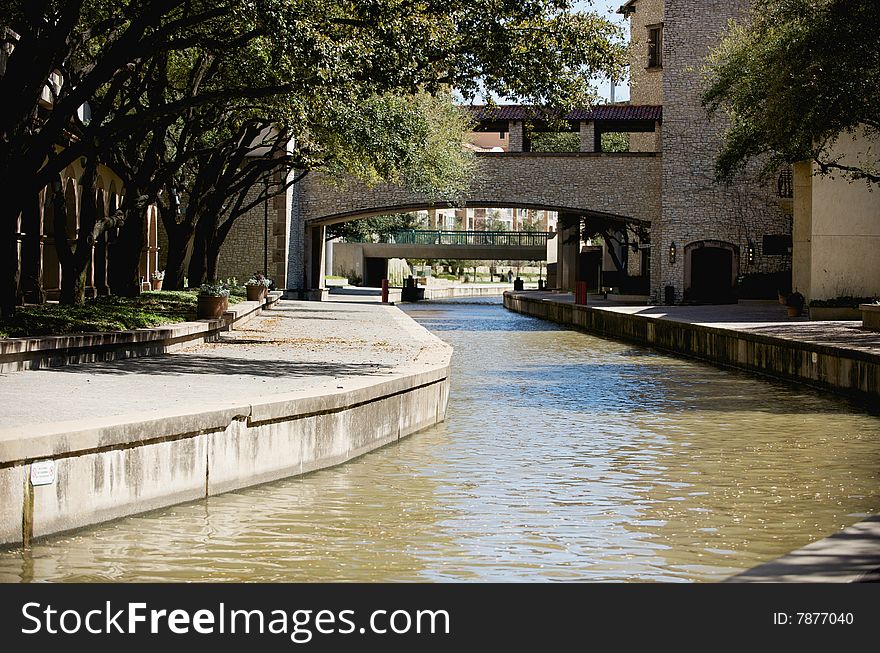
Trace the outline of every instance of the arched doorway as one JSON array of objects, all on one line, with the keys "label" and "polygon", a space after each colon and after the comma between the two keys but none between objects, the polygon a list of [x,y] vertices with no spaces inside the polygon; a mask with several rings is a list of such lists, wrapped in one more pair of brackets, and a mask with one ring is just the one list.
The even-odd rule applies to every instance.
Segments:
[{"label": "arched doorway", "polygon": [[685,299],[692,302],[708,304],[736,303],[736,297],[734,290],[739,268],[739,252],[737,246],[724,241],[707,240],[690,243],[685,248]]}]

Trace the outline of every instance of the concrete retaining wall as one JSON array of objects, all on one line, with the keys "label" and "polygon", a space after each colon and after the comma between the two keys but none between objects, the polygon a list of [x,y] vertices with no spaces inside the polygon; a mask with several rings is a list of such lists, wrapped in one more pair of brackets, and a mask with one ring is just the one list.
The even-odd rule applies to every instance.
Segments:
[{"label": "concrete retaining wall", "polygon": [[523,294],[505,293],[504,307],[514,311],[582,329],[595,334],[628,341],[685,356],[762,374],[789,381],[803,383],[874,400],[880,395],[880,357],[866,352],[772,337],[727,329],[627,314],[579,305],[531,298]]},{"label": "concrete retaining wall", "polygon": [[[105,361],[170,353],[195,340],[210,342],[216,340],[221,332],[242,326],[261,313],[264,307],[263,302],[246,301],[231,305],[220,319],[206,319],[163,326],[122,331],[86,333],[57,336],[43,336],[0,339],[0,373],[61,366],[79,363]],[[266,307],[271,307],[280,299],[282,292],[271,292],[266,301]]]},{"label": "concrete retaining wall", "polygon": [[[373,378],[344,379],[344,389],[322,393],[304,391],[247,401],[235,406],[192,406],[188,412],[94,419],[86,421],[48,424],[0,431],[0,544],[15,545],[40,537],[120,517],[303,473],[338,464],[444,420],[448,397],[451,348],[446,347],[422,354],[409,372],[398,372],[379,381]],[[32,466],[54,462],[55,480],[51,484],[34,486],[31,481]]]}]

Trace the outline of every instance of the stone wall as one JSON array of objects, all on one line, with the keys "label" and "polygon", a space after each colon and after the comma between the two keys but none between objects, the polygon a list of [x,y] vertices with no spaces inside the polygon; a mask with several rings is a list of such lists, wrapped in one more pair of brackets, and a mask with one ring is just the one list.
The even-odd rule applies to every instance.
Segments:
[{"label": "stone wall", "polygon": [[[663,82],[664,113],[663,136],[663,218],[652,226],[652,288],[656,300],[663,299],[663,288],[669,284],[676,289],[676,301],[680,301],[690,281],[686,278],[687,258],[684,248],[690,243],[711,240],[729,243],[739,251],[739,274],[780,271],[790,268],[790,257],[764,255],[761,250],[763,235],[791,235],[791,219],[781,207],[776,195],[775,182],[757,182],[757,165],[752,165],[729,186],[714,182],[714,162],[726,122],[719,116],[710,121],[700,103],[700,96],[703,86],[699,71],[700,63],[719,39],[729,20],[741,16],[749,4],[747,0],[667,0],[664,13]],[[673,241],[679,252],[673,264],[667,252]],[[750,241],[754,245],[755,261],[748,263],[747,254]]]},{"label": "stone wall", "polygon": [[[256,271],[262,272],[275,281],[278,288],[286,288],[288,211],[290,204],[290,190],[268,200],[268,243],[264,237],[264,226],[266,203],[260,203],[236,220],[221,249],[217,275],[221,278],[236,277],[242,284]],[[247,203],[257,199],[264,188],[261,183],[247,193]],[[264,270],[264,247],[268,247],[268,270]]]},{"label": "stone wall", "polygon": [[664,21],[664,0],[639,0],[633,6],[635,10],[630,17],[631,48],[630,61],[630,102],[635,105],[662,105],[664,100],[663,89],[663,67],[648,68],[648,27],[662,25]]},{"label": "stone wall", "polygon": [[[654,153],[636,154],[573,153],[557,154],[527,153],[489,153],[477,155],[478,171],[472,186],[463,197],[434,200],[435,205],[463,202],[471,206],[537,208],[573,213],[600,212],[650,222],[657,219],[660,213],[660,194],[661,158]],[[371,188],[358,183],[342,186],[328,184],[317,174],[309,174],[300,185],[302,216],[306,222],[339,222],[354,216],[423,209],[432,206],[431,199],[398,186],[380,185]]]},{"label": "stone wall", "polygon": [[[288,191],[268,200],[269,233],[268,238],[268,270],[264,271],[264,217],[265,203],[260,203],[237,219],[221,248],[218,266],[218,279],[236,278],[242,284],[255,272],[260,271],[275,281],[278,288],[286,288],[287,260],[288,220],[290,211],[292,190]],[[167,235],[160,221],[158,231],[159,268],[164,269],[167,261],[168,243]],[[247,203],[258,198],[264,187],[259,184],[247,192]],[[183,269],[186,274],[188,259]]]}]

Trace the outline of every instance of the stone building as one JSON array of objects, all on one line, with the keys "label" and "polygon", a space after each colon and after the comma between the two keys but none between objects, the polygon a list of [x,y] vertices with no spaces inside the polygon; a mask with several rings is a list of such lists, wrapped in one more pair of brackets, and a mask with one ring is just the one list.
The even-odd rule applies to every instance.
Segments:
[{"label": "stone building", "polygon": [[[237,225],[223,255],[221,274],[240,277],[262,267],[268,257],[269,274],[286,288],[303,296],[321,285],[324,226],[333,222],[395,211],[427,210],[464,204],[469,208],[515,208],[558,212],[560,221],[559,288],[570,289],[579,277],[580,248],[576,246],[578,217],[598,214],[650,225],[650,243],[638,243],[639,251],[628,256],[629,275],[644,276],[650,269],[650,293],[654,302],[727,302],[751,288],[752,296],[773,295],[791,284],[792,219],[791,170],[782,171],[779,179],[760,181],[755,163],[730,184],[714,180],[714,162],[726,124],[721,116],[710,120],[701,104],[701,65],[731,19],[743,18],[749,0],[629,0],[619,10],[629,19],[631,31],[631,88],[629,104],[598,106],[564,116],[578,136],[580,152],[551,154],[530,152],[527,124],[535,122],[531,108],[518,106],[471,107],[481,133],[473,142],[486,179],[477,179],[466,197],[444,202],[427,201],[399,188],[354,186],[343,191],[320,183],[320,175],[310,174],[286,196],[271,203],[268,212],[257,208]],[[602,132],[629,132],[629,152],[617,154],[601,152]],[[470,228],[479,221],[477,212],[457,214],[462,228]]]},{"label": "stone building", "polygon": [[[729,185],[714,181],[714,160],[726,125],[720,116],[710,121],[700,102],[702,87],[700,66],[712,47],[717,44],[729,20],[742,18],[749,5],[748,0],[629,0],[619,11],[630,19],[632,50],[631,73],[631,103],[636,104],[663,104],[661,217],[651,228],[652,259],[651,280],[653,300],[666,302],[687,300],[716,302],[734,298],[733,289],[739,277],[749,286],[763,287],[765,293],[787,283],[791,267],[791,187],[783,171],[781,180],[759,181],[755,163]],[[632,134],[630,141],[638,147],[645,135]]]}]

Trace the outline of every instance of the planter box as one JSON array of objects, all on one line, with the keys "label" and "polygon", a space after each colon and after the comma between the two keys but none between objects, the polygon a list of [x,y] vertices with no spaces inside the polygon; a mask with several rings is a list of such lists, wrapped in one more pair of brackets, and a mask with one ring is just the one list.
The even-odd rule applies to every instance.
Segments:
[{"label": "planter box", "polygon": [[198,296],[197,315],[199,319],[220,319],[228,309],[228,297]]},{"label": "planter box", "polygon": [[859,307],[862,316],[864,328],[875,331],[880,331],[880,305],[876,304],[861,304]]},{"label": "planter box", "polygon": [[815,307],[811,306],[809,309],[809,316],[811,320],[823,321],[836,321],[840,320],[849,321],[856,321],[861,319],[861,313],[859,309],[854,307]]},{"label": "planter box", "polygon": [[263,301],[267,294],[268,290],[267,286],[261,285],[246,285],[247,301]]}]

